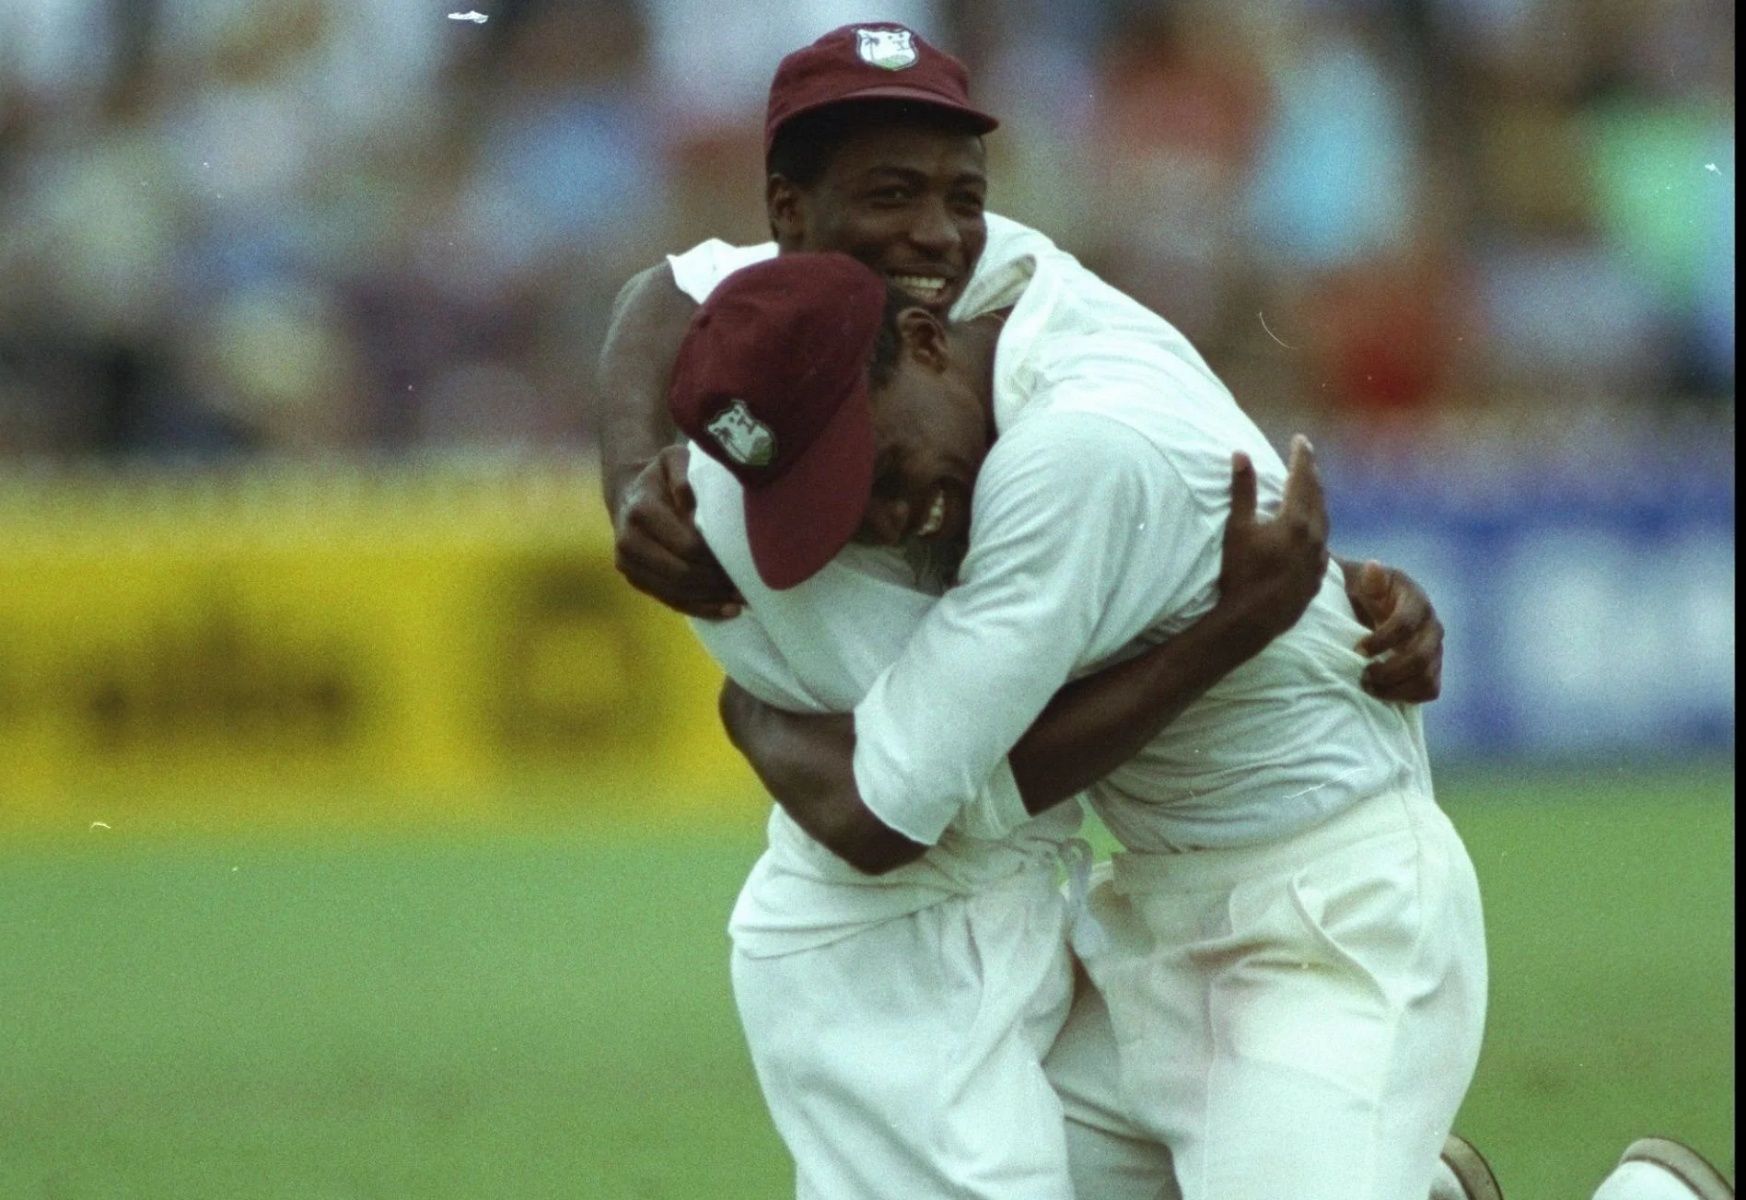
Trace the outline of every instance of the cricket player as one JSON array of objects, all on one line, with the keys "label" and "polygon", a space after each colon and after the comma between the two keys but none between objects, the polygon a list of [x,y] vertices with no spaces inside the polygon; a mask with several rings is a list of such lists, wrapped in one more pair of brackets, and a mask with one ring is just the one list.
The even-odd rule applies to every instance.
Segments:
[{"label": "cricket player", "polygon": [[[1139,742],[1108,738],[1067,777],[1019,775],[1010,754],[1064,684],[1180,634],[1215,605],[1232,453],[1254,463],[1264,495],[1281,498],[1285,466],[1179,334],[1052,247],[1033,243],[990,300],[995,318],[956,326],[888,298],[886,281],[847,256],[787,256],[731,275],[699,314],[675,372],[672,409],[700,450],[690,473],[701,514],[742,507],[748,553],[765,583],[788,588],[820,572],[857,531],[874,541],[969,538],[958,576],[848,717],[795,715],[731,688],[723,708],[731,734],[788,812],[867,814],[887,832],[893,859],[920,854],[991,787],[1015,787],[1029,812],[1091,783],[1090,801],[1127,851],[1092,895],[1093,923],[1074,939],[1090,978],[1049,1058],[1049,1078],[1067,1106],[1072,1178],[1080,1195],[1158,1197],[1176,1183],[1186,1200],[1291,1197],[1357,1200],[1423,1197],[1479,1054],[1486,964],[1477,884],[1460,840],[1434,803],[1417,711],[1362,691],[1361,628],[1332,569],[1303,618]],[[820,352],[818,329],[838,330],[855,355]],[[705,528],[718,557],[735,555],[730,531]],[[732,371],[724,343],[765,371]]]},{"label": "cricket player", "polygon": [[[849,248],[944,309],[999,272],[1026,239],[1041,236],[982,214],[980,134],[994,123],[968,106],[961,66],[906,32],[886,27],[873,38],[857,27],[840,30],[785,60],[772,86],[769,128],[772,220],[786,251],[816,240]],[[627,575],[691,611],[713,615],[707,596],[686,590],[699,575],[686,562],[688,492],[672,471],[684,458],[667,452],[627,490],[626,447],[659,445],[667,430],[636,413],[636,401],[651,395],[650,374],[664,382],[673,326],[731,267],[776,253],[776,246],[736,249],[710,242],[629,286],[602,360],[607,394],[630,398],[603,428],[609,495],[626,494],[620,516],[620,562]],[[779,813],[772,815],[771,852],[754,872],[733,918],[736,960],[777,957],[809,939],[827,941],[840,935],[830,900],[811,893],[817,874],[841,867]],[[1421,593],[1401,576],[1354,572],[1356,602],[1385,619],[1375,636],[1396,652],[1372,674],[1371,684],[1403,695],[1435,695],[1442,632]],[[861,556],[847,555],[845,570],[864,587],[940,579],[935,553],[914,562],[864,546]],[[939,917],[941,897],[961,894],[971,875],[939,849],[916,867],[933,885],[923,890]],[[839,666],[861,671],[812,688],[847,709],[865,688],[877,656],[839,651]],[[1013,862],[1053,862],[1038,849],[1060,844],[1062,831],[1036,828],[1027,847],[1004,847],[1008,876]],[[913,102],[901,111],[879,103],[894,92]],[[804,629],[800,622],[770,622],[776,629]],[[674,304],[676,283],[690,298]],[[706,551],[694,555],[715,570]]]},{"label": "cricket player", "polygon": [[[967,209],[967,200],[980,209],[979,195],[964,195],[962,175],[926,179],[907,196],[853,197],[837,186],[847,181],[835,160],[840,147],[879,136],[881,122],[810,120],[894,85],[855,65],[846,51],[886,71],[934,63],[937,53],[904,31],[888,27],[840,30],[785,61],[771,90],[771,214],[794,217],[797,198],[823,219],[801,235],[854,251],[902,280],[942,311],[965,293],[966,265],[973,280],[989,266],[978,241],[989,232]],[[603,362],[602,381],[623,403],[607,411],[603,431],[608,496],[618,521],[620,566],[636,584],[680,608],[703,615],[728,615],[735,597],[688,522],[689,495],[681,480],[683,453],[663,451],[639,478],[636,470],[670,434],[662,421],[649,419],[677,328],[694,308],[672,285],[682,281],[694,302],[731,266],[775,253],[775,246],[736,249],[709,242],[695,252],[641,277],[626,289]],[[1372,598],[1354,586],[1354,605],[1367,615],[1392,613],[1377,631],[1371,649],[1394,647],[1387,674],[1372,667],[1365,685],[1409,699],[1435,695],[1441,632],[1421,594],[1402,578],[1347,569],[1348,579],[1380,586]],[[902,94],[948,111],[964,105],[961,83],[932,69],[913,76]],[[883,127],[932,125],[931,132],[962,135],[967,131],[918,121],[913,110],[884,116]],[[902,167],[901,144],[883,146],[863,168]],[[863,575],[891,574],[892,564],[868,555]],[[1451,1196],[1481,1196],[1450,1174]],[[949,205],[950,219],[939,221],[940,205]],[[892,1194],[911,1194],[892,1179]],[[774,849],[779,814],[772,817]],[[977,162],[971,183],[981,182]]]}]

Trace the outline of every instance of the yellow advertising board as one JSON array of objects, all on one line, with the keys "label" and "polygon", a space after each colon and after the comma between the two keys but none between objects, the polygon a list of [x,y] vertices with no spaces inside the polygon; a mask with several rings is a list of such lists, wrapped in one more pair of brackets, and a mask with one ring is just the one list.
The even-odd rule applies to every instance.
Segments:
[{"label": "yellow advertising board", "polygon": [[714,705],[721,677],[680,618],[633,591],[613,569],[608,527],[592,472],[547,467],[512,471],[270,472],[0,482],[0,816],[37,824],[80,796],[151,796],[150,803],[249,810],[254,804],[342,810],[380,796],[420,811],[467,811],[520,780],[539,778],[556,787],[619,779],[637,796],[672,805],[750,780],[720,731]]}]

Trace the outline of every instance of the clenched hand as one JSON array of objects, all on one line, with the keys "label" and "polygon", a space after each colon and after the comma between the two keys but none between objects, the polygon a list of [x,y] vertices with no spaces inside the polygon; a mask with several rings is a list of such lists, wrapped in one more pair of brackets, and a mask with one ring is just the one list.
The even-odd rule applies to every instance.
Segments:
[{"label": "clenched hand", "polygon": [[725,619],[738,616],[745,602],[694,525],[696,500],[687,480],[688,450],[677,445],[664,448],[625,488],[614,516],[615,567],[634,587],[680,613],[704,619]]}]

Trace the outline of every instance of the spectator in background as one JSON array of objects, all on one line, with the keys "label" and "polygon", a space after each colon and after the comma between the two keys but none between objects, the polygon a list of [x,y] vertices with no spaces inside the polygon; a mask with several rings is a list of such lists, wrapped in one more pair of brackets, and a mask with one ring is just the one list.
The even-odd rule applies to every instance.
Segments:
[{"label": "spectator in background", "polygon": [[365,391],[356,363],[355,335],[338,309],[329,258],[338,248],[321,220],[323,195],[358,146],[361,125],[375,117],[336,81],[330,49],[340,35],[338,6],[326,0],[289,0],[283,5],[204,10],[206,22],[161,45],[166,66],[183,85],[164,117],[163,138],[191,207],[176,267],[179,298],[187,317],[180,367],[192,399],[249,447],[296,454],[329,453],[355,444],[367,431],[361,421]]},{"label": "spectator in background", "polygon": [[1696,292],[1695,351],[1704,375],[1697,381],[1705,399],[1732,398],[1736,377],[1736,216],[1733,184],[1737,158],[1731,129],[1725,143],[1704,167],[1708,172],[1713,161],[1715,168],[1703,214],[1707,251],[1700,260]]},{"label": "spectator in background", "polygon": [[1474,154],[1473,192],[1478,208],[1464,247],[1477,279],[1494,390],[1533,405],[1558,394],[1564,404],[1671,391],[1691,326],[1697,220],[1706,158],[1691,105],[1676,102],[1709,87],[1715,71],[1694,43],[1679,52],[1681,81],[1661,71],[1660,100],[1642,86],[1646,65],[1666,58],[1666,40],[1694,42],[1678,33],[1707,10],[1698,4],[1642,9],[1541,0],[1494,4],[1441,0],[1440,22],[1454,58],[1463,63]]},{"label": "spectator in background", "polygon": [[[1590,94],[1578,120],[1594,194],[1597,222],[1606,254],[1645,285],[1658,343],[1661,377],[1645,381],[1651,390],[1683,396],[1732,386],[1731,343],[1724,358],[1711,351],[1702,329],[1715,324],[1715,314],[1705,314],[1705,277],[1724,261],[1732,274],[1732,162],[1723,187],[1720,160],[1732,157],[1732,10],[1715,4],[1680,4],[1661,12],[1638,6],[1603,9],[1595,15],[1597,42]],[[1725,241],[1716,239],[1717,225],[1729,226]]]},{"label": "spectator in background", "polygon": [[1403,90],[1402,49],[1379,13],[1327,5],[1275,10],[1255,32],[1268,54],[1273,101],[1249,182],[1245,206],[1258,266],[1267,280],[1267,307],[1281,327],[1269,334],[1304,350],[1309,402],[1333,407],[1384,430],[1387,413],[1416,413],[1440,399],[1459,335],[1459,272],[1441,249],[1427,200],[1436,194],[1423,144],[1417,99]]},{"label": "spectator in background", "polygon": [[[430,289],[430,303],[447,319],[442,340],[416,339],[438,361],[397,364],[393,379],[411,385],[416,410],[407,433],[415,441],[474,447],[490,443],[525,448],[579,437],[573,380],[588,377],[593,348],[603,335],[611,299],[600,280],[618,277],[647,254],[641,239],[664,222],[661,130],[648,68],[646,28],[633,7],[594,9],[542,0],[520,6],[456,65],[459,103],[451,106],[454,161],[443,163],[442,201],[429,216],[430,228],[411,235],[418,254],[409,290]],[[376,341],[378,354],[394,356],[398,338]]]},{"label": "spectator in background", "polygon": [[[618,280],[664,247],[711,235],[762,239],[758,142],[764,68],[793,40],[869,14],[850,0],[493,0],[486,25],[456,22],[421,0],[43,0],[0,8],[0,423],[0,455],[338,453],[583,445],[590,361]],[[1322,0],[1244,7],[1199,0],[896,0],[881,12],[960,45],[1019,135],[991,147],[990,175],[1011,206],[1184,328],[1243,395],[1292,404],[1264,427],[1352,424],[1366,442],[1387,442],[1393,414],[1414,414],[1410,449],[1427,454],[1427,412],[1489,408],[1531,422],[1551,404],[1651,419],[1676,394],[1730,403],[1734,384],[1733,8],[1720,0],[1653,6],[1562,0]],[[1141,238],[1113,245],[1105,214],[1119,210]]]},{"label": "spectator in background", "polygon": [[1217,345],[1235,314],[1232,310],[1243,275],[1241,196],[1269,110],[1266,83],[1243,27],[1230,19],[1220,5],[1197,5],[1131,11],[1112,29],[1103,65],[1094,170],[1100,211],[1122,210],[1139,218],[1123,226],[1121,238],[1092,255],[1110,281],[1165,316],[1198,345]]},{"label": "spectator in background", "polygon": [[1005,135],[987,143],[988,171],[997,187],[1003,213],[1037,228],[1048,229],[1058,244],[1082,257],[1095,257],[1103,234],[1100,216],[1104,199],[1096,187],[1087,149],[1097,145],[1101,136],[1102,53],[1117,23],[1108,0],[1004,0],[998,20],[961,20],[954,42],[968,61],[976,62],[977,89],[993,111],[1001,112]]},{"label": "spectator in background", "polygon": [[49,22],[37,23],[38,36],[18,39],[20,71],[0,87],[5,104],[6,158],[0,165],[0,295],[0,453],[49,454],[72,451],[125,452],[175,416],[166,377],[176,342],[172,274],[186,217],[186,196],[162,155],[160,115],[167,84],[148,58],[149,24],[139,12],[126,21],[94,4],[65,3],[60,12],[77,36],[88,36],[94,53],[83,59],[47,34]]}]

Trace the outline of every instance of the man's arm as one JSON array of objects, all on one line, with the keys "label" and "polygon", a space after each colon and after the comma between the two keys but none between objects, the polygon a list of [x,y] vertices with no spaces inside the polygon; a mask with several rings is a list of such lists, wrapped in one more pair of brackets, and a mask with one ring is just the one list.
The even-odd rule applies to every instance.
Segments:
[{"label": "man's arm", "polygon": [[699,534],[693,521],[694,501],[685,480],[686,449],[675,444],[675,431],[667,412],[666,395],[677,351],[697,304],[676,285],[669,266],[664,262],[635,275],[618,294],[597,369],[597,427],[604,498],[614,525],[616,567],[634,587],[685,614],[709,619],[735,616],[743,602]]},{"label": "man's arm", "polygon": [[[1296,439],[1280,516],[1266,523],[1255,520],[1256,484],[1252,463],[1242,454],[1233,459],[1232,506],[1224,537],[1219,599],[1213,610],[1167,642],[1061,689],[1010,751],[1007,760],[1027,810],[1035,814],[1079,792],[1121,765],[1218,681],[1296,623],[1318,589],[1327,565],[1325,508],[1308,442]],[[796,715],[762,703],[730,682],[721,695],[721,713],[730,737],[789,815],[813,836],[860,870],[878,874],[919,857],[928,848],[885,825],[861,800],[852,769],[855,740],[853,716]]]},{"label": "man's arm", "polygon": [[719,700],[720,716],[731,741],[746,758],[769,793],[797,825],[840,858],[865,874],[880,875],[921,857],[930,847],[912,840],[887,826],[861,801],[853,779],[852,762],[854,743],[852,714],[807,715],[785,711],[759,701],[730,677],[725,681]]}]

